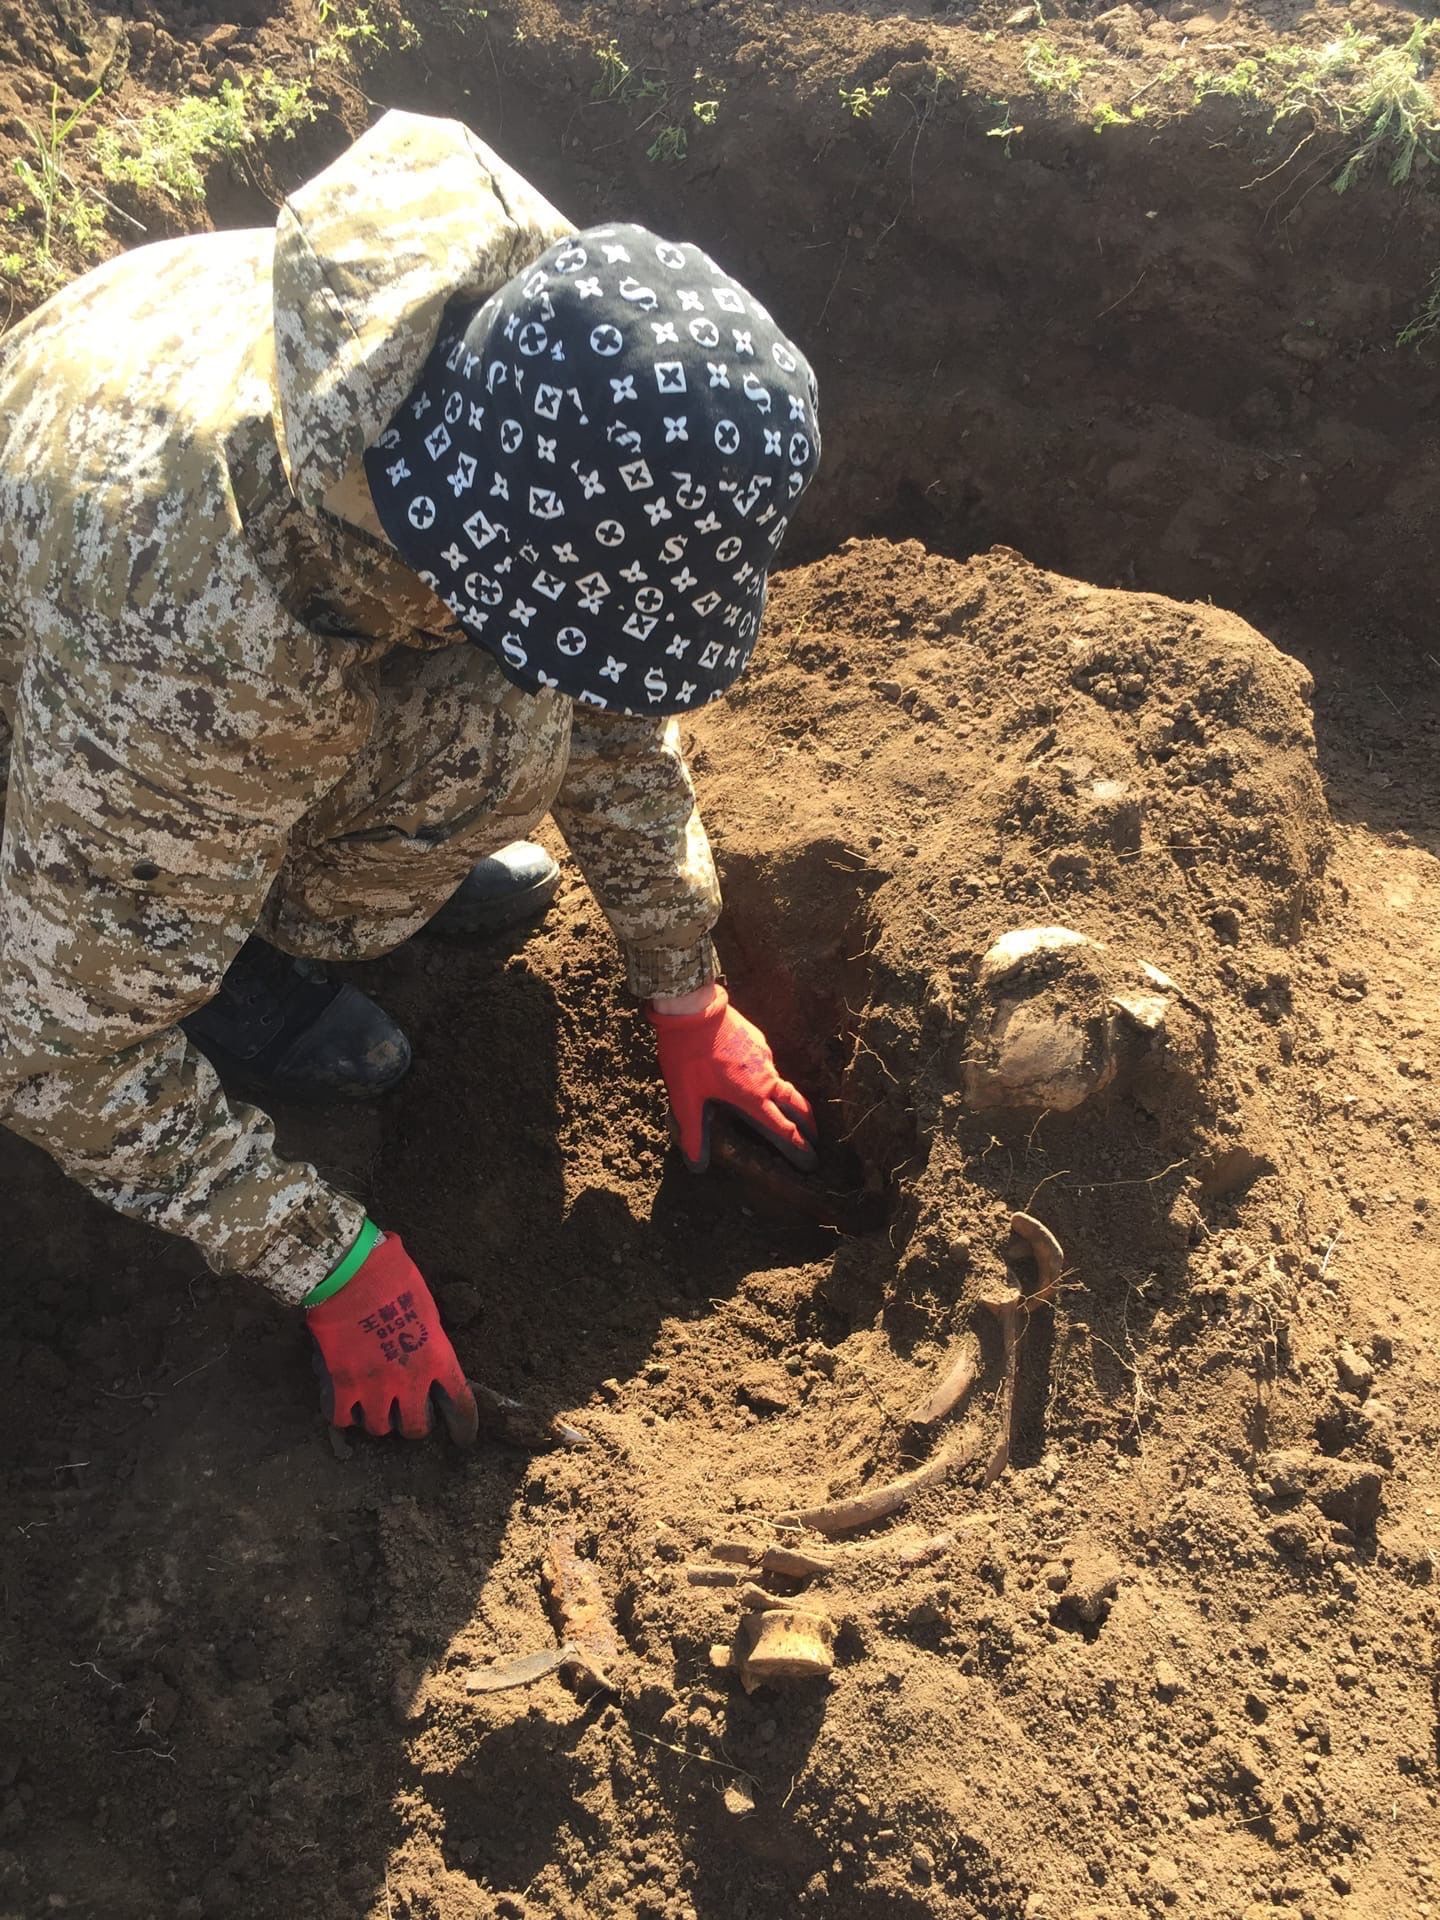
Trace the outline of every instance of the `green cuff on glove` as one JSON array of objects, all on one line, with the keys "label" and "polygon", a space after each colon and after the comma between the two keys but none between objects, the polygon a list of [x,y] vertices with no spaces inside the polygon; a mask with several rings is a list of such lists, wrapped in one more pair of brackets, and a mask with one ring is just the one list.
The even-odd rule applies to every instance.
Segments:
[{"label": "green cuff on glove", "polygon": [[344,1257],[328,1276],[303,1297],[301,1304],[306,1309],[319,1305],[342,1289],[360,1268],[382,1236],[379,1228],[367,1218],[357,1239]]}]

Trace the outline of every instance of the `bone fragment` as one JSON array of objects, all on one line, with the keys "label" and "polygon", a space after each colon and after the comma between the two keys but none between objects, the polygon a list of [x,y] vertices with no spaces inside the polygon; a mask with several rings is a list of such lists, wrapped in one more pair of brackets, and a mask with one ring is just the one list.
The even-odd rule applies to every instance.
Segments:
[{"label": "bone fragment", "polygon": [[787,1547],[772,1547],[765,1550],[758,1563],[763,1572],[795,1579],[807,1579],[821,1576],[830,1571],[835,1564],[832,1556],[814,1551],[804,1551]]},{"label": "bone fragment", "polygon": [[609,1690],[610,1682],[577,1647],[566,1645],[496,1662],[490,1666],[476,1669],[465,1677],[465,1690],[470,1693],[493,1693],[531,1685],[560,1669],[590,1678],[592,1691]]},{"label": "bone fragment", "polygon": [[1024,1212],[1016,1212],[1011,1219],[1012,1231],[1027,1244],[1035,1263],[1039,1284],[1034,1292],[1027,1296],[1026,1305],[1031,1306],[1052,1301],[1060,1283],[1064,1264],[1063,1252],[1055,1235],[1039,1220]]},{"label": "bone fragment", "polygon": [[1023,1297],[1018,1290],[1009,1290],[1004,1296],[984,1302],[995,1315],[1001,1326],[1004,1349],[1004,1372],[999,1401],[999,1424],[997,1438],[981,1483],[983,1488],[991,1486],[1005,1470],[1011,1457],[1016,1409],[1016,1389],[1020,1332],[1020,1317],[1023,1310]]},{"label": "bone fragment", "polygon": [[788,1608],[792,1603],[784,1597],[773,1594],[754,1582],[748,1582],[740,1589],[739,1600],[742,1609],[745,1613]]},{"label": "bone fragment", "polygon": [[793,1608],[783,1608],[748,1614],[742,1623],[739,1647],[739,1672],[748,1691],[762,1684],[799,1681],[828,1674],[833,1668],[834,1623],[825,1615]]},{"label": "bone fragment", "polygon": [[921,1427],[938,1425],[968,1394],[977,1377],[979,1368],[979,1349],[973,1338],[967,1335],[951,1355],[930,1393],[905,1417],[908,1424]]},{"label": "bone fragment", "polygon": [[985,1303],[1000,1321],[1004,1346],[1004,1377],[1000,1398],[999,1434],[981,1485],[987,1488],[1004,1472],[1012,1456],[1017,1412],[1018,1362],[1022,1320],[1036,1305],[1054,1302],[1063,1272],[1064,1258],[1059,1242],[1049,1228],[1026,1212],[1012,1214],[1011,1231],[1025,1244],[1033,1258],[1039,1284],[1028,1296],[1014,1289]]},{"label": "bone fragment", "polygon": [[903,1548],[897,1554],[897,1563],[907,1569],[925,1565],[947,1553],[955,1544],[954,1533],[944,1532]]},{"label": "bone fragment", "polygon": [[982,1440],[978,1428],[968,1423],[919,1467],[894,1480],[849,1497],[785,1516],[783,1523],[807,1527],[826,1534],[847,1532],[868,1526],[904,1508],[919,1493],[971,1465],[980,1455]]},{"label": "bone fragment", "polygon": [[753,1566],[760,1561],[764,1548],[762,1542],[745,1540],[731,1540],[717,1543],[711,1549],[714,1560]]},{"label": "bone fragment", "polygon": [[[544,1581],[559,1640],[584,1662],[583,1672],[575,1660],[577,1675],[586,1691],[614,1689],[608,1674],[609,1665],[620,1658],[621,1650],[594,1564],[579,1555],[574,1532],[552,1536],[547,1546],[544,1567]],[[587,1675],[595,1684],[586,1685]]]},{"label": "bone fragment", "polygon": [[692,1565],[685,1570],[688,1585],[700,1587],[719,1587],[736,1585],[742,1576],[734,1565],[709,1566],[705,1565]]}]

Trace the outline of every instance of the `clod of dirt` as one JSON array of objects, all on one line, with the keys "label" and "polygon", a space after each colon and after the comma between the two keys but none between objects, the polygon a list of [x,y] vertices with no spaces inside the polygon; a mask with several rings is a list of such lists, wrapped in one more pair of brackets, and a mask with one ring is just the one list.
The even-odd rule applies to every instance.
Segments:
[{"label": "clod of dirt", "polygon": [[1366,1398],[1370,1392],[1374,1379],[1374,1369],[1371,1363],[1352,1346],[1347,1343],[1340,1348],[1335,1357],[1335,1362],[1340,1384],[1344,1391],[1360,1399]]},{"label": "clod of dirt", "polygon": [[556,1417],[541,1415],[523,1403],[472,1381],[470,1385],[476,1401],[481,1431],[501,1443],[528,1452],[542,1452],[554,1447],[583,1448],[590,1444],[589,1435]]},{"label": "clod of dirt", "polygon": [[1105,1621],[1118,1594],[1124,1571],[1119,1561],[1110,1553],[1086,1545],[1075,1547],[1067,1557],[1067,1582],[1050,1612],[1056,1623],[1084,1629],[1097,1629]]},{"label": "clod of dirt", "polygon": [[1387,1475],[1376,1466],[1312,1454],[1299,1449],[1283,1449],[1265,1456],[1258,1464],[1257,1491],[1262,1499],[1277,1504],[1307,1498],[1329,1519],[1359,1536],[1368,1536],[1374,1533]]},{"label": "clod of dirt", "polygon": [[1156,1694],[1162,1701],[1171,1702],[1187,1689],[1188,1683],[1179,1670],[1169,1661],[1162,1657],[1156,1660],[1154,1667],[1154,1686]]},{"label": "clod of dirt", "polygon": [[792,1392],[788,1382],[778,1369],[755,1369],[741,1379],[736,1388],[736,1399],[756,1414],[767,1415],[786,1412],[792,1404]]},{"label": "clod of dirt", "polygon": [[835,1623],[823,1614],[780,1605],[748,1613],[742,1622],[738,1647],[738,1672],[747,1692],[761,1685],[801,1681],[823,1676],[833,1670]]}]

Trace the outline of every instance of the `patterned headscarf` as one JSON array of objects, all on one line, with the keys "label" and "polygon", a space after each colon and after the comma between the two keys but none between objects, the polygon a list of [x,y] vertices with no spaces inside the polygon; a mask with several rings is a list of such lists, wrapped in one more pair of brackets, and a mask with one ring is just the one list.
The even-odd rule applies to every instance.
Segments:
[{"label": "patterned headscarf", "polygon": [[395,548],[513,680],[622,713],[670,714],[702,706],[729,687],[750,659],[764,606],[767,570],[820,457],[815,378],[807,362],[758,302],[696,247],[668,242],[635,225],[589,229],[559,243],[477,310],[453,310],[412,392],[364,460],[380,522]]}]

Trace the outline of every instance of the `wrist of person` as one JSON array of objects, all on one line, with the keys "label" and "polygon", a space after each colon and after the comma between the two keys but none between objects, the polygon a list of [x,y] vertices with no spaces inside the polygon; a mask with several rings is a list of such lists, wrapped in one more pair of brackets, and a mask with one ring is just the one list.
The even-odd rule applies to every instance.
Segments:
[{"label": "wrist of person", "polygon": [[665,1017],[679,1017],[704,1013],[714,1006],[723,991],[717,981],[712,980],[699,987],[678,995],[653,995],[649,1003],[653,1012]]},{"label": "wrist of person", "polygon": [[301,1306],[307,1309],[320,1305],[340,1291],[358,1272],[374,1249],[384,1238],[382,1231],[367,1217],[355,1241],[328,1275],[301,1300]]}]

